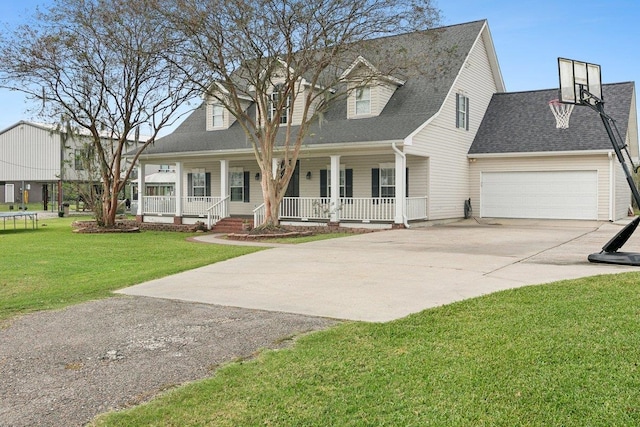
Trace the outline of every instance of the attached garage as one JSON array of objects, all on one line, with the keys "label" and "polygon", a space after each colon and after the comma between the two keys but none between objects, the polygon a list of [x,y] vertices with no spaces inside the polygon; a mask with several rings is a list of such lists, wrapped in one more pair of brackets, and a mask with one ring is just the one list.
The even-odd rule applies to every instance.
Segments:
[{"label": "attached garage", "polygon": [[485,172],[481,174],[481,217],[516,218],[559,219],[575,219],[596,220],[598,216],[598,174],[596,170],[584,171],[528,171],[506,172]]},{"label": "attached garage", "polygon": [[[627,216],[631,200],[631,192],[601,119],[595,111],[587,107],[576,107],[572,112],[568,129],[558,129],[554,117],[549,108],[549,100],[557,98],[557,89],[494,94],[468,153],[469,175],[469,194],[474,215],[489,218],[569,219],[615,221]],[[603,84],[603,95],[607,102],[607,114],[613,117],[632,158],[639,158],[635,88],[633,83]]]}]

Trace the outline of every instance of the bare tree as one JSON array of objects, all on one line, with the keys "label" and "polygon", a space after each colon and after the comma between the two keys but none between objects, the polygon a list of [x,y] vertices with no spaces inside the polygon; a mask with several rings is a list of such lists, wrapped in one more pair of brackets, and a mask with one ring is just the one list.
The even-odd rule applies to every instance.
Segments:
[{"label": "bare tree", "polygon": [[[96,216],[99,224],[109,227],[114,225],[118,203],[118,195],[125,185],[139,156],[145,148],[154,142],[160,130],[175,120],[177,110],[192,94],[169,55],[180,41],[166,30],[162,18],[153,11],[163,10],[162,0],[56,0],[51,8],[35,13],[34,22],[5,33],[0,43],[0,83],[3,87],[27,93],[40,107],[42,116],[89,135],[99,169],[100,182],[102,190]],[[134,150],[128,163],[124,159],[128,150]],[[146,135],[143,141],[137,141],[141,133]]]},{"label": "bare tree", "polygon": [[[279,225],[279,205],[284,196],[305,139],[313,123],[317,123],[329,105],[356,88],[345,81],[343,73],[366,48],[371,52],[376,50],[374,38],[417,30],[426,30],[439,20],[439,15],[430,0],[179,0],[164,13],[173,30],[182,34],[185,40],[179,47],[182,53],[180,63],[187,78],[200,87],[203,93],[230,112],[241,126],[252,145],[261,171],[261,182],[266,211],[266,227]],[[406,54],[402,60],[387,59],[386,70],[371,69],[373,78],[405,63],[409,59]],[[403,46],[395,46],[394,57],[403,54]],[[390,52],[376,52],[377,57],[384,56]],[[274,159],[280,160],[274,169]]]}]

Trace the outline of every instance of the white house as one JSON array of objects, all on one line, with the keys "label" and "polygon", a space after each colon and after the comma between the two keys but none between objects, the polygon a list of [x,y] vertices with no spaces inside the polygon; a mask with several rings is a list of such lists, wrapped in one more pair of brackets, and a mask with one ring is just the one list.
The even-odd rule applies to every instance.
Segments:
[{"label": "white house", "polygon": [[[337,222],[345,226],[364,223],[384,227],[415,222],[459,218],[464,215],[466,200],[471,199],[474,215],[511,217],[515,214],[507,209],[489,209],[497,198],[504,196],[500,203],[517,204],[507,185],[493,186],[498,195],[489,190],[493,178],[500,182],[520,182],[522,178],[538,180],[541,175],[516,175],[515,172],[548,172],[555,170],[596,171],[597,184],[584,190],[598,198],[597,219],[620,218],[629,205],[630,194],[620,183],[620,175],[598,128],[599,118],[580,119],[589,112],[577,111],[568,131],[555,129],[554,118],[546,103],[554,97],[551,91],[540,91],[540,102],[524,99],[504,109],[500,102],[516,95],[506,93],[487,20],[429,30],[438,36],[426,43],[424,33],[412,33],[374,40],[377,49],[360,51],[342,75],[349,84],[362,86],[341,102],[335,102],[309,132],[280,211],[282,222],[313,224]],[[138,219],[145,222],[192,223],[208,218],[210,225],[227,216],[251,216],[260,223],[263,206],[259,168],[252,149],[240,125],[214,99],[206,99],[172,134],[160,139],[141,156],[141,163],[170,164],[175,170],[175,194],[167,196],[144,196],[138,207]],[[375,54],[388,46],[402,46],[408,57],[425,57],[418,69],[395,75],[380,73],[389,58]],[[637,129],[633,83],[618,88],[625,93],[619,124],[637,156]],[[582,148],[555,149],[552,144],[540,145],[539,140],[558,141],[564,137],[583,140],[597,137],[599,141]],[[583,218],[582,213],[570,212],[532,213],[530,203],[517,216]],[[567,179],[595,179],[592,175],[547,175],[543,178],[551,180],[545,191]],[[595,167],[589,165],[593,148],[603,157]],[[519,128],[509,129],[490,127],[493,122]],[[604,195],[602,190],[615,188],[613,195]],[[361,79],[372,74],[377,77],[372,81]],[[575,162],[565,167],[551,166],[554,162],[558,165]],[[139,187],[146,186],[141,173]],[[298,117],[289,118],[295,126]],[[446,51],[446,56],[431,54]],[[544,135],[536,135],[544,127]],[[247,102],[247,109],[256,107]]]}]

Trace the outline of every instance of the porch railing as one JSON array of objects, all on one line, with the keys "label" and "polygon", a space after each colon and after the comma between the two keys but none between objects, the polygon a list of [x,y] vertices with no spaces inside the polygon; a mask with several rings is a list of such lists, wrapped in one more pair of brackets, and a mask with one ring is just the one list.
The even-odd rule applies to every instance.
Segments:
[{"label": "porch railing", "polygon": [[[318,197],[314,198],[294,197],[285,197],[281,203],[280,208],[280,217],[284,219],[297,219],[305,221],[329,220],[334,212],[339,220],[368,222],[375,221],[393,221],[395,217],[395,198],[340,198],[338,206],[332,206],[330,198]],[[219,197],[183,197],[183,215],[206,217],[210,228],[221,219],[229,216],[229,196],[223,199]],[[172,196],[144,196],[142,200],[143,204],[143,213],[159,215],[175,215],[176,209],[176,198]],[[406,215],[408,220],[427,219],[428,205],[428,198],[424,197],[414,197],[406,199]],[[263,224],[266,216],[265,206],[262,204],[253,210],[255,226]]]},{"label": "porch railing", "polygon": [[406,212],[407,220],[414,220],[427,219],[427,196],[422,197],[414,197],[406,199]]},{"label": "porch railing", "polygon": [[176,209],[176,196],[142,196],[143,206],[143,213],[147,214],[166,215],[175,215]]},{"label": "porch railing", "polygon": [[204,217],[206,214],[208,209],[219,202],[220,202],[221,198],[220,197],[198,196],[189,196],[182,198],[182,209],[183,215],[192,216],[199,216]]},{"label": "porch railing", "polygon": [[266,217],[266,210],[265,205],[263,202],[262,204],[255,208],[253,211],[254,221],[253,219],[254,227],[261,226],[264,222]]},{"label": "porch railing", "polygon": [[294,197],[285,197],[282,201],[280,207],[280,218],[298,218],[302,220],[313,220],[326,219],[330,218],[333,209],[329,198],[316,198]]},{"label": "porch railing", "polygon": [[225,218],[229,216],[229,205],[230,195],[222,199],[218,198],[218,201],[213,204],[213,205],[206,209],[207,215],[207,224],[208,228],[213,227],[220,219]]}]

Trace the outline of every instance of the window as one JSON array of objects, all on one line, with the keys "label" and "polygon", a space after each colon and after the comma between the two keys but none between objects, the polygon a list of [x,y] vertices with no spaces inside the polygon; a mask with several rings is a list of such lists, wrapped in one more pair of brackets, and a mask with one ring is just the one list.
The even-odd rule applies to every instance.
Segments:
[{"label": "window", "polygon": [[85,159],[87,156],[87,151],[82,149],[75,149],[74,154],[74,166],[75,170],[83,170],[85,169],[84,164]]},{"label": "window", "polygon": [[288,97],[283,101],[281,106],[280,105],[280,100],[283,95],[284,91],[283,85],[279,84],[279,85],[274,86],[274,89],[270,96],[269,109],[269,120],[273,120],[278,110],[278,107],[283,107],[280,113],[279,124],[286,124],[288,120],[290,105],[290,97]]},{"label": "window", "polygon": [[371,88],[369,87],[356,88],[356,115],[371,114]]},{"label": "window", "polygon": [[222,106],[223,105],[215,104],[213,105],[212,106],[212,127],[217,128],[222,127],[224,126],[223,119],[223,112],[224,110]]},{"label": "window", "polygon": [[230,201],[244,201],[244,175],[243,170],[232,170],[229,177],[230,189]]},{"label": "window", "polygon": [[[341,168],[340,173],[340,182],[339,197],[344,198],[349,198],[353,197],[353,169],[345,169]],[[328,168],[320,170],[320,197],[330,197],[331,180],[330,167],[326,167]]]},{"label": "window", "polygon": [[245,171],[241,168],[232,168],[229,173],[229,187],[230,201],[235,202],[249,202],[250,180],[250,171]]},{"label": "window", "polygon": [[[339,178],[340,183],[339,188],[339,197],[345,197],[345,184],[346,186],[345,173],[346,173],[345,169],[340,169]],[[327,188],[331,189],[331,173],[327,173]],[[329,190],[329,194],[330,194],[330,190]]]},{"label": "window", "polygon": [[462,129],[469,130],[469,98],[461,94],[456,94],[456,127]]},{"label": "window", "polygon": [[171,172],[171,166],[169,165],[159,165],[159,172]]},{"label": "window", "polygon": [[395,168],[380,168],[380,197],[395,197]]},{"label": "window", "polygon": [[197,197],[201,197],[206,196],[206,175],[203,171],[198,173],[191,174],[192,178],[191,191],[191,195]]}]

